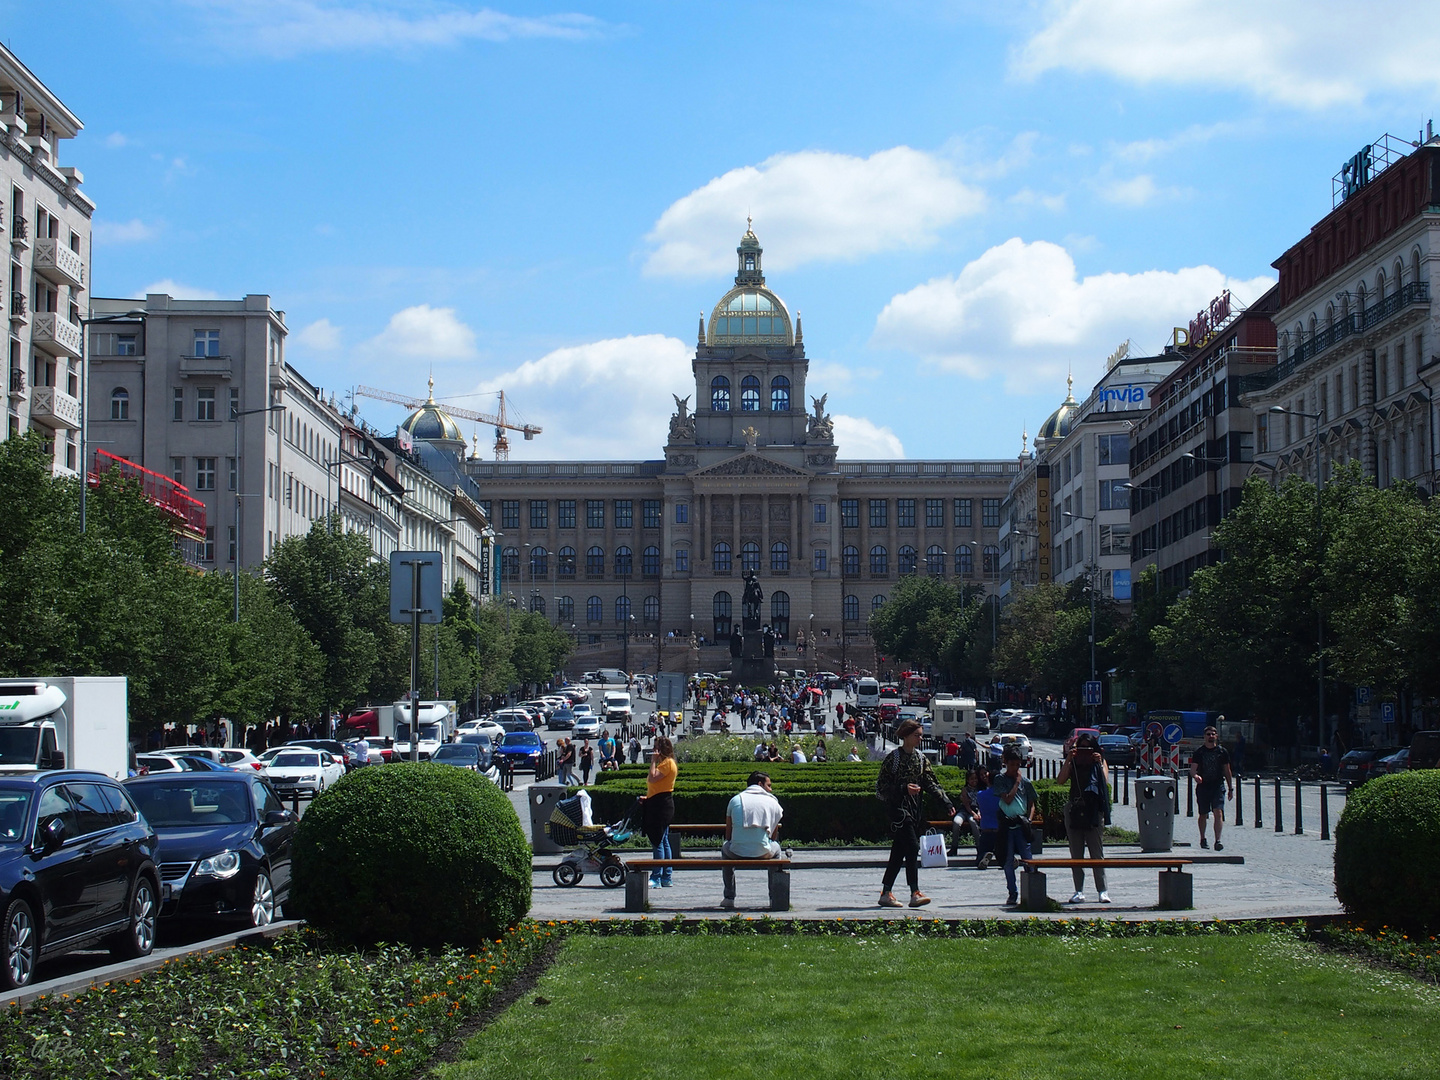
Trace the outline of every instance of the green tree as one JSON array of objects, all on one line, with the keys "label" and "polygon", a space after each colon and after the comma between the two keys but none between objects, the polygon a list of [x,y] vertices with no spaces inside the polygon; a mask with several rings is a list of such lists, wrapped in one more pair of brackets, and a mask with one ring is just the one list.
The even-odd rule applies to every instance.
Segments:
[{"label": "green tree", "polygon": [[[243,725],[255,725],[277,718],[287,720],[316,715],[322,706],[320,694],[325,661],[316,644],[267,580],[250,574],[240,574],[240,621],[230,625],[231,676],[219,699],[223,714]],[[208,579],[224,594],[233,596],[234,578],[228,575],[213,575]]]},{"label": "green tree", "polygon": [[527,685],[543,683],[562,667],[569,656],[572,648],[569,636],[551,624],[544,615],[518,610],[511,613],[511,660],[517,682]]},{"label": "green tree", "polygon": [[882,606],[871,614],[869,625],[871,636],[879,652],[908,662],[923,670],[938,666],[946,639],[952,634],[954,619],[964,603],[958,589],[941,578],[909,574],[899,580]]}]

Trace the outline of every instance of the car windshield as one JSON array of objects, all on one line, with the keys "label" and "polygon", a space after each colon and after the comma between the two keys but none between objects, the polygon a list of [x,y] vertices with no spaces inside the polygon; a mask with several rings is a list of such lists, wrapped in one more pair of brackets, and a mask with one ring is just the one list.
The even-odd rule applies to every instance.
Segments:
[{"label": "car windshield", "polygon": [[540,738],[532,733],[513,732],[505,735],[501,743],[501,747],[512,747],[521,746],[532,747],[540,743]]},{"label": "car windshield", "polygon": [[177,779],[128,785],[127,789],[135,800],[146,819],[155,828],[175,827],[182,828],[241,824],[251,820],[250,800],[244,782],[218,783],[210,781]]},{"label": "car windshield", "polygon": [[318,753],[281,753],[271,760],[270,766],[277,768],[318,768],[320,764],[320,757]]},{"label": "car windshield", "polygon": [[0,788],[0,845],[20,843],[24,834],[31,800],[31,793],[30,789],[14,788]]},{"label": "car windshield", "polygon": [[39,727],[29,728],[0,728],[0,764],[24,764],[33,766],[36,762],[40,731]]},{"label": "car windshield", "polygon": [[440,747],[432,756],[432,760],[440,761],[453,759],[471,761],[479,761],[479,749],[475,744],[452,744]]},{"label": "car windshield", "polygon": [[458,743],[476,745],[482,747],[488,747],[492,745],[493,741],[490,735],[483,733],[468,733],[461,736]]}]

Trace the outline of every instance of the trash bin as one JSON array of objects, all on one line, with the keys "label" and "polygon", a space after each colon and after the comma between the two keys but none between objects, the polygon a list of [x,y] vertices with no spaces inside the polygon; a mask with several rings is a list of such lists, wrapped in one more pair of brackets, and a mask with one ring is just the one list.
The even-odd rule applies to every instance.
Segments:
[{"label": "trash bin", "polygon": [[1137,817],[1140,844],[1142,852],[1167,852],[1172,850],[1174,831],[1174,801],[1176,790],[1176,779],[1166,776],[1153,775],[1136,778]]},{"label": "trash bin", "polygon": [[557,803],[567,795],[568,788],[562,785],[532,784],[526,793],[530,814],[530,828],[532,851],[538,854],[562,853],[566,850],[551,839],[547,833],[545,824],[551,817]]}]

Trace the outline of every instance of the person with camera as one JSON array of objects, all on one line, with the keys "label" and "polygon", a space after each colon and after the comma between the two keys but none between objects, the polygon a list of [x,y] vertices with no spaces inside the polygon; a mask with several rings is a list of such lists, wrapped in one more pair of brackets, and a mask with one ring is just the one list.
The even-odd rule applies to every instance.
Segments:
[{"label": "person with camera", "polygon": [[[1070,782],[1070,797],[1065,809],[1065,824],[1071,859],[1081,859],[1088,848],[1090,859],[1103,859],[1103,826],[1109,822],[1110,809],[1108,768],[1099,750],[1098,741],[1094,735],[1083,732],[1064,752],[1064,762],[1056,779],[1057,783]],[[1069,903],[1085,903],[1083,867],[1071,867],[1075,890]],[[1103,867],[1094,867],[1093,876],[1100,903],[1110,903]]]},{"label": "person with camera", "polygon": [[896,738],[901,743],[884,758],[877,780],[876,794],[889,811],[892,845],[883,879],[879,906],[900,908],[903,904],[893,896],[892,889],[903,861],[911,895],[909,907],[922,907],[932,901],[919,891],[919,854],[920,836],[926,830],[922,809],[923,793],[928,792],[944,805],[947,818],[952,818],[957,814],[948,796],[938,782],[928,760],[918,750],[922,737],[922,726],[918,720],[906,719],[896,728]]},{"label": "person with camera", "polygon": [[1003,770],[994,780],[992,788],[999,800],[999,821],[1003,844],[1003,864],[1007,887],[1007,905],[1013,906],[1019,903],[1016,870],[1019,863],[1032,857],[1031,836],[1031,822],[1036,804],[1036,795],[1033,785],[1020,772],[1022,761],[1021,753],[1014,743],[1004,745],[1002,760]]}]

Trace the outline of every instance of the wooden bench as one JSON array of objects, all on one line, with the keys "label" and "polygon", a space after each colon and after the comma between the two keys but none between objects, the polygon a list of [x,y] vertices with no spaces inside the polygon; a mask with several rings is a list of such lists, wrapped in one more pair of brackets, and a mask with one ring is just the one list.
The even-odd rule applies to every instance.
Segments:
[{"label": "wooden bench", "polygon": [[649,878],[652,871],[665,869],[685,871],[696,870],[763,870],[768,872],[769,900],[769,911],[788,911],[790,907],[790,858],[760,859],[728,859],[714,858],[662,859],[629,859],[625,864],[626,871],[625,888],[626,892],[625,911],[630,912],[646,911],[649,900]]},{"label": "wooden bench", "polygon": [[1020,886],[1020,907],[1026,910],[1039,911],[1047,907],[1045,868],[1066,869],[1081,868],[1110,870],[1141,868],[1159,869],[1159,898],[1158,907],[1164,910],[1184,910],[1193,907],[1193,876],[1181,868],[1193,865],[1194,860],[1182,858],[1136,858],[1084,859],[1052,858],[1021,860],[1024,866]]}]

